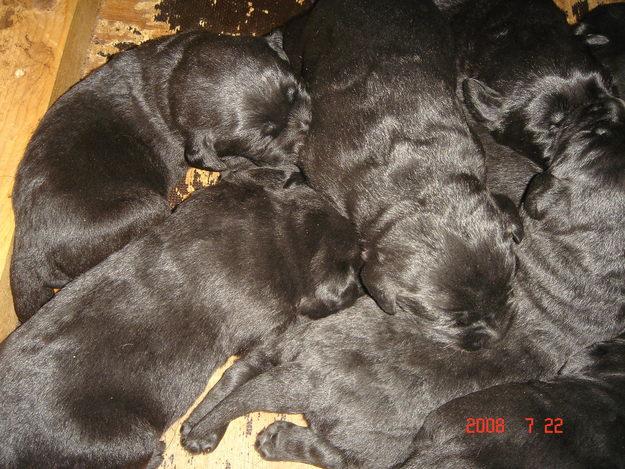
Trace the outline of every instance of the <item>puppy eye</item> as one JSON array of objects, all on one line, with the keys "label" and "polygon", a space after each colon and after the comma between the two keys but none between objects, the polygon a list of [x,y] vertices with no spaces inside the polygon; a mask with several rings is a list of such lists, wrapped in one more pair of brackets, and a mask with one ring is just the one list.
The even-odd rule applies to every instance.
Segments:
[{"label": "puppy eye", "polygon": [[465,327],[469,326],[471,322],[469,316],[470,315],[466,312],[461,312],[463,313],[456,313],[455,318],[454,318],[456,326],[461,327]]},{"label": "puppy eye", "polygon": [[565,113],[560,111],[559,111],[552,114],[549,119],[549,130],[552,131],[556,130],[562,123],[564,121],[565,117]]}]

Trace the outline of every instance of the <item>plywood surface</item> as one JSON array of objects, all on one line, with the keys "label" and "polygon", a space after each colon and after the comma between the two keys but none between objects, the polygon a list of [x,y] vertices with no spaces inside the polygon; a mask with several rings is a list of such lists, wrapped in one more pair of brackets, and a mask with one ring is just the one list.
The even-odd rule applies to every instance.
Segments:
[{"label": "plywood surface", "polygon": [[[0,5],[0,223],[0,304],[0,341],[17,325],[8,291],[8,274],[7,269],[14,224],[10,196],[14,181],[15,170],[30,137],[38,122],[48,107],[67,40],[70,26],[78,5],[78,0],[1,0]],[[92,0],[80,0],[84,4],[93,4]]]}]

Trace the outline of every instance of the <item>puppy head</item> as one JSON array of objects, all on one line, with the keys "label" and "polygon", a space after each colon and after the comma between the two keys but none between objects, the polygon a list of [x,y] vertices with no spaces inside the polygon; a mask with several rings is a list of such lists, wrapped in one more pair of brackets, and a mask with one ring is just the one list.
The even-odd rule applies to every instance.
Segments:
[{"label": "puppy head", "polygon": [[511,285],[516,266],[513,244],[522,238],[523,232],[519,216],[513,204],[501,196],[494,197],[482,189],[477,189],[457,204],[463,208],[450,208],[449,213],[435,213],[403,216],[388,223],[377,242],[365,250],[365,265],[362,272],[362,281],[367,290],[383,310],[391,314],[401,311],[412,313],[423,323],[425,332],[438,341],[468,351],[472,351],[487,347],[504,336],[507,331],[513,315],[511,304]]},{"label": "puppy head", "polygon": [[586,104],[600,90],[604,92],[611,88],[611,79],[574,35],[563,14],[550,0],[511,0],[507,2],[496,2],[492,8],[476,12],[478,18],[471,33],[467,54],[466,74],[477,79],[467,79],[463,84],[462,90],[466,107],[470,114],[489,129],[497,141],[543,164],[549,158],[545,154],[552,134],[558,127],[563,114]]},{"label": "puppy head", "polygon": [[575,72],[566,77],[552,75],[534,78],[531,83],[508,94],[498,92],[484,83],[474,79],[466,79],[463,83],[463,94],[466,107],[476,120],[487,127],[497,141],[506,145],[544,165],[548,165],[554,153],[553,139],[564,126],[566,117],[579,111],[608,93],[610,83],[599,73],[584,74]]},{"label": "puppy head", "polygon": [[312,240],[318,240],[309,265],[302,270],[307,272],[307,287],[297,306],[297,313],[315,319],[320,318],[350,306],[359,297],[364,293],[360,283],[359,275],[362,265],[356,231],[347,219],[341,216],[333,209],[327,206],[325,210],[304,215],[308,244]]},{"label": "puppy head", "polygon": [[624,209],[625,205],[625,102],[609,95],[604,95],[583,107],[568,114],[562,119],[559,131],[554,134],[552,145],[551,164],[549,170],[534,177],[530,183],[524,196],[523,207],[529,217],[536,220],[555,220],[556,225],[583,224],[593,225],[596,218],[598,223],[596,227],[606,226],[606,222],[625,221]]},{"label": "puppy head", "polygon": [[193,133],[201,135],[201,148],[194,151],[203,159],[214,162],[231,155],[246,157],[259,165],[281,165],[295,162],[297,154],[305,139],[311,119],[311,106],[310,97],[291,69],[281,46],[281,33],[274,33],[264,38],[246,38],[220,37],[194,53],[198,55],[187,60],[195,65],[185,69],[185,77],[194,72],[198,76],[185,88],[192,88],[192,92],[181,88],[180,93],[187,93],[176,117],[184,128],[191,128]]}]

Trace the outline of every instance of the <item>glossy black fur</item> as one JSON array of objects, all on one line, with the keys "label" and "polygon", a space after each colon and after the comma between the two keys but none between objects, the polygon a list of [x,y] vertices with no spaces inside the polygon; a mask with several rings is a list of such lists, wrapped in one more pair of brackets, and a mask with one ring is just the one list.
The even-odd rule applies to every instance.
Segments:
[{"label": "glossy black fur", "polygon": [[625,326],[625,172],[625,104],[607,98],[566,117],[555,143],[557,152],[549,170],[533,177],[524,197],[522,215],[526,238],[515,248],[519,259],[512,292],[514,319],[505,339],[489,348],[470,353],[433,341],[416,316],[402,309],[394,316],[383,315],[371,299],[360,299],[355,306],[320,321],[301,324],[279,337],[274,348],[268,348],[267,371],[233,386],[227,379],[227,393],[217,386],[218,398],[211,397],[191,415],[183,429],[183,444],[192,451],[208,451],[216,446],[229,420],[252,411],[303,412],[311,426],[308,431],[283,422],[274,424],[258,436],[257,449],[268,459],[304,461],[330,468],[352,467],[387,468],[403,462],[411,453],[412,440],[427,414],[449,400],[492,385],[552,377],[572,354],[591,344],[617,336]]},{"label": "glossy black fur", "polygon": [[519,206],[529,183],[534,175],[542,171],[541,166],[507,146],[501,144],[496,141],[486,128],[478,124],[473,124],[472,129],[481,144],[485,155],[486,177],[486,184],[489,190],[495,193],[506,195],[515,206]]},{"label": "glossy black fur", "polygon": [[611,80],[566,23],[564,13],[557,8],[551,0],[476,0],[462,2],[458,8],[451,10],[450,16],[458,50],[457,63],[465,106],[473,118],[487,128],[499,143],[507,145],[545,167],[554,155],[553,142],[564,116],[576,111],[596,99],[600,99],[611,92]]},{"label": "glossy black fur", "polygon": [[352,226],[307,186],[294,183],[286,172],[263,168],[239,174],[193,195],[165,221],[66,286],[31,319],[0,344],[0,468],[144,467],[156,467],[161,457],[161,433],[186,411],[205,385],[212,372],[232,354],[243,354],[271,339],[304,314],[322,316],[351,304],[360,293],[357,274],[361,263]]},{"label": "glossy black fur", "polygon": [[[560,467],[569,469],[602,468],[625,468],[625,334],[614,339],[593,345],[570,358],[557,378],[547,381],[536,381],[528,383],[500,385],[451,401],[428,416],[415,442],[415,453],[404,467],[417,469],[430,467],[443,469]],[[505,433],[466,434],[467,417],[492,417],[505,419]],[[553,431],[554,427],[549,425],[549,419],[562,418],[561,434],[546,434],[544,430]],[[530,435],[527,417],[534,418],[534,426]]]},{"label": "glossy black fur", "polygon": [[608,70],[612,73],[615,86],[620,96],[625,97],[625,4],[612,4],[610,5],[602,5],[593,10],[583,18],[581,23],[575,27],[575,32],[591,49],[593,53]]},{"label": "glossy black fur", "polygon": [[11,283],[17,315],[23,322],[52,296],[52,288],[59,288],[171,213],[166,201],[167,192],[183,176],[188,164],[203,168],[222,169],[226,167],[221,157],[234,154],[247,157],[260,164],[276,165],[294,160],[297,149],[302,143],[310,119],[309,98],[288,67],[278,33],[263,39],[222,37],[206,32],[190,32],[155,40],[117,55],[64,94],[46,114],[30,142],[17,173],[13,199],[16,221],[15,243],[11,268]]},{"label": "glossy black fur", "polygon": [[301,74],[311,93],[314,116],[307,142],[300,154],[300,164],[311,186],[328,196],[339,209],[355,223],[362,240],[365,265],[361,276],[364,286],[384,311],[391,314],[403,309],[413,312],[436,340],[471,351],[488,346],[503,337],[510,321],[508,295],[515,262],[511,247],[523,234],[514,205],[491,195],[484,185],[484,160],[467,127],[461,106],[455,98],[456,81],[450,31],[442,16],[429,0],[381,2],[376,0],[320,0],[308,14],[285,27],[285,48],[293,63],[301,63]]}]

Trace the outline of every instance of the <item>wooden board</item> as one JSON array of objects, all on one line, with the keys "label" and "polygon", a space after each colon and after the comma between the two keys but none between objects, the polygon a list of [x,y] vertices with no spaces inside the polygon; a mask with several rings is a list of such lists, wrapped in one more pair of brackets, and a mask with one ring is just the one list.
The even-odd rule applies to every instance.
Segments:
[{"label": "wooden board", "polygon": [[[14,226],[10,195],[13,187],[15,171],[30,137],[40,119],[48,107],[53,94],[73,21],[82,21],[85,25],[83,33],[72,36],[78,44],[80,38],[90,38],[92,28],[87,27],[90,21],[93,26],[99,0],[1,0],[0,5],[0,101],[0,269],[0,341],[17,325],[8,286],[8,261]],[[57,88],[57,94],[69,84],[67,80]],[[82,63],[73,67],[78,71]]]}]

